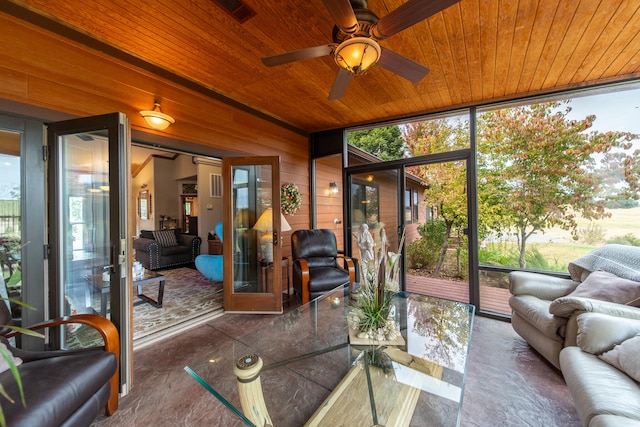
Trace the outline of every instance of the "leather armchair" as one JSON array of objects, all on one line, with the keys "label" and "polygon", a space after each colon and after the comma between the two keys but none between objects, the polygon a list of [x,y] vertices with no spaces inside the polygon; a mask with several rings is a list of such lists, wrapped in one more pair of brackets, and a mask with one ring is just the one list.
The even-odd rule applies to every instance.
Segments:
[{"label": "leather armchair", "polygon": [[[23,363],[17,367],[24,393],[26,407],[22,405],[19,389],[11,370],[0,373],[0,383],[16,403],[2,402],[2,409],[8,426],[36,426],[40,427],[65,425],[82,426],[89,426],[104,408],[106,415],[112,415],[118,408],[118,370],[120,350],[118,333],[113,323],[103,317],[90,314],[81,314],[40,323],[26,329],[37,330],[69,324],[82,324],[95,328],[103,338],[104,347],[74,350],[46,351],[24,351],[10,346],[8,339],[20,333],[5,328],[0,333],[2,341],[13,355],[22,359]],[[0,301],[0,325],[10,325],[11,316],[4,301]]]},{"label": "leather armchair", "polygon": [[[301,297],[302,305],[341,285],[348,286],[350,295],[356,280],[356,270],[354,260],[344,255],[338,254],[335,234],[331,230],[323,229],[315,230],[299,230],[294,232],[291,237],[293,261],[293,282],[294,292]],[[338,264],[340,259],[343,265]]]}]

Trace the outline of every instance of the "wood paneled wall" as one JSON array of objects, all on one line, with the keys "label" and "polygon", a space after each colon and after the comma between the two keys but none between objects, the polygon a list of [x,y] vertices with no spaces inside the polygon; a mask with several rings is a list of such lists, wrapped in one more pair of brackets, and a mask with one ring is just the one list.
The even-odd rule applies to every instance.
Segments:
[{"label": "wood paneled wall", "polygon": [[[161,135],[175,142],[175,148],[180,148],[182,141],[202,145],[203,153],[232,152],[238,155],[268,156],[277,155],[281,157],[281,182],[296,182],[302,195],[303,205],[296,215],[287,219],[293,229],[309,228],[309,194],[308,137],[250,113],[230,106],[207,96],[171,82],[101,53],[0,12],[0,98],[36,107],[44,116],[35,118],[47,121],[64,113],[78,117],[96,115],[119,111],[126,114],[133,129],[149,135]],[[163,132],[149,130],[138,111],[152,108],[155,99],[160,100],[163,111],[176,119],[176,123]],[[290,247],[285,245],[285,255],[290,254]]]}]

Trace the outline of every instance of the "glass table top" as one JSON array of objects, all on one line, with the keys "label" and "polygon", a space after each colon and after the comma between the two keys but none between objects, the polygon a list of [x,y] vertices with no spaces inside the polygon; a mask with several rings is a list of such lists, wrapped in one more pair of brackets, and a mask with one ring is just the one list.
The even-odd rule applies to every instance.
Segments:
[{"label": "glass table top", "polygon": [[[375,425],[456,426],[459,422],[474,313],[473,305],[443,299],[401,292],[395,295],[393,314],[405,341],[403,345],[350,345],[346,316],[350,307],[341,287],[274,320],[265,326],[213,351],[205,361],[185,367],[185,370],[230,410],[238,420],[238,425],[300,426],[304,425],[331,426],[371,426]],[[256,375],[247,380],[233,372],[238,364],[257,362],[250,357],[261,359],[262,367]],[[255,415],[243,413],[244,406]],[[266,408],[260,406],[263,399]]]}]

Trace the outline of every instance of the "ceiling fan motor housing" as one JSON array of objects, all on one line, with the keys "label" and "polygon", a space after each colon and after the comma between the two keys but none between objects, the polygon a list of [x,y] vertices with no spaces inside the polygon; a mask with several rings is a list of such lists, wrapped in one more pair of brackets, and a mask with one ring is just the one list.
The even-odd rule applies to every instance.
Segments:
[{"label": "ceiling fan motor housing", "polygon": [[[357,29],[352,33],[345,32],[336,25],[333,28],[332,36],[334,43],[339,44],[350,38],[357,37],[365,37],[372,38],[371,31],[372,27],[378,22],[379,18],[375,13],[368,9],[364,8],[362,9],[354,7],[354,11],[358,24]],[[358,2],[352,2],[352,4]]]}]

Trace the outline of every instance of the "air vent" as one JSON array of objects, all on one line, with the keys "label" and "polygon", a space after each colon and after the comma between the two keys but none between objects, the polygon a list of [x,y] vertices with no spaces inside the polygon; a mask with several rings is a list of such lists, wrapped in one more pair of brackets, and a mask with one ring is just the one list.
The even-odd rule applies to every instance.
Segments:
[{"label": "air vent", "polygon": [[210,196],[212,197],[221,198],[222,196],[222,178],[220,174],[210,174]]},{"label": "air vent", "polygon": [[257,13],[241,1],[237,0],[213,0],[213,3],[220,7],[229,14],[241,24],[245,22]]}]

